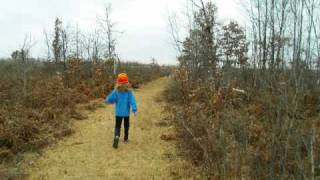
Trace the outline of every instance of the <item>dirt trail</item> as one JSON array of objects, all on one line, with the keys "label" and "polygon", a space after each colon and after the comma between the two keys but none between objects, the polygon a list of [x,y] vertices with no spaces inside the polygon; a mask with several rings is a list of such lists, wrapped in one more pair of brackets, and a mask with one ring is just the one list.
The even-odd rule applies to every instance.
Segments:
[{"label": "dirt trail", "polygon": [[[175,150],[173,141],[164,141],[160,139],[161,135],[173,131],[172,127],[157,125],[163,119],[163,103],[158,101],[157,99],[168,81],[166,78],[162,78],[146,85],[134,92],[138,103],[139,114],[138,117],[131,116],[131,126],[129,138],[131,143],[127,144],[120,142],[119,149],[115,150],[112,147],[112,143],[114,123],[113,105],[104,105],[104,107],[88,114],[88,120],[76,122],[74,126],[75,133],[56,144],[44,150],[43,154],[34,162],[28,165],[27,173],[29,174],[28,179],[32,180],[37,179],[48,179],[52,180],[69,179],[140,179],[187,179],[193,172],[189,164],[180,158]],[[121,135],[123,135],[123,129],[121,129]]]}]

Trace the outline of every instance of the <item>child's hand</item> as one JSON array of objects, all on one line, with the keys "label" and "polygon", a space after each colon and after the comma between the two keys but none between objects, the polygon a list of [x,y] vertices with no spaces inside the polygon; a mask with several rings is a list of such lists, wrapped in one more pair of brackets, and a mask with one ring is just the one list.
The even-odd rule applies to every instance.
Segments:
[{"label": "child's hand", "polygon": [[134,116],[138,116],[138,112],[136,112],[135,111]]}]

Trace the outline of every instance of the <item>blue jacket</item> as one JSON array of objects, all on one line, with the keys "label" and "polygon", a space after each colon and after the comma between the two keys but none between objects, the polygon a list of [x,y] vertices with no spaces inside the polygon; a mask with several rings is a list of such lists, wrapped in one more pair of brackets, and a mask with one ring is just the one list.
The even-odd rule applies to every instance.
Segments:
[{"label": "blue jacket", "polygon": [[133,91],[124,92],[120,92],[116,90],[113,90],[106,98],[106,103],[114,104],[115,102],[115,114],[116,116],[125,117],[129,117],[130,115],[130,107],[134,113],[137,112],[137,106],[135,98],[132,92]]}]

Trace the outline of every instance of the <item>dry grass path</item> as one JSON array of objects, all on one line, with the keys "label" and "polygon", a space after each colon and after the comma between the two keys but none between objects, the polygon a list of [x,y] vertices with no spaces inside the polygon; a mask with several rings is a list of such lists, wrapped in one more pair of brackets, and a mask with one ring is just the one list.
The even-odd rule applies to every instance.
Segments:
[{"label": "dry grass path", "polygon": [[[59,180],[64,179],[86,179],[90,180],[101,179],[136,179],[141,180],[148,179],[191,179],[191,174],[195,172],[191,169],[190,165],[177,155],[174,145],[175,141],[162,141],[159,136],[173,131],[173,128],[169,126],[159,126],[159,122],[163,120],[163,102],[159,102],[158,98],[168,81],[165,77],[152,82],[135,91],[136,98],[138,103],[139,113],[138,117],[131,116],[130,143],[125,145],[120,140],[119,149],[116,150],[112,148],[112,143],[114,123],[113,105],[103,105],[104,107],[88,114],[88,120],[75,122],[74,127],[75,133],[56,144],[46,148],[41,156],[34,162],[29,164],[26,171],[30,180],[39,179]],[[123,128],[121,132],[123,136]]]}]

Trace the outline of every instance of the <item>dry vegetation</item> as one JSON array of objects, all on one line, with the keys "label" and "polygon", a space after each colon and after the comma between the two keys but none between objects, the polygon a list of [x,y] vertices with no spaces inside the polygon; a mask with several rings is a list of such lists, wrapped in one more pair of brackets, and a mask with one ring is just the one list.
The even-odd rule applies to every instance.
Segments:
[{"label": "dry vegetation", "polygon": [[[189,34],[184,41],[179,40],[174,19],[170,19],[173,37],[180,52],[179,63],[171,82],[164,93],[168,104],[167,111],[171,113],[169,118],[175,126],[177,134],[161,135],[162,140],[179,140],[178,146],[180,151],[195,164],[202,168],[209,179],[316,179],[320,177],[320,53],[318,29],[320,25],[320,4],[315,0],[243,0],[251,23],[246,30],[235,21],[225,25],[218,23],[217,8],[213,3],[200,0],[190,0],[193,12],[188,12]],[[72,133],[71,119],[84,119],[86,116],[77,111],[76,104],[87,103],[94,98],[103,98],[113,87],[115,75],[119,72],[128,72],[133,88],[138,88],[141,84],[170,73],[170,68],[158,66],[154,59],[151,64],[127,63],[120,62],[115,50],[116,44],[114,25],[110,18],[110,14],[107,7],[105,17],[100,20],[100,26],[93,33],[83,34],[76,28],[75,32],[63,26],[61,19],[56,19],[52,38],[45,32],[48,57],[44,60],[36,60],[29,57],[32,44],[26,39],[20,49],[12,53],[12,58],[0,62],[0,176],[5,177],[15,177],[17,169],[8,169],[10,162],[15,166],[19,160],[17,154],[28,151],[34,151],[67,135]]]},{"label": "dry vegetation", "polygon": [[[87,116],[76,110],[76,105],[80,103],[87,103],[91,100],[97,98],[104,98],[106,94],[112,90],[114,83],[114,78],[113,73],[106,70],[109,66],[108,62],[103,61],[99,64],[94,65],[90,62],[81,60],[69,59],[67,63],[66,71],[63,71],[59,64],[44,62],[30,60],[27,65],[31,67],[26,75],[26,86],[24,83],[24,74],[20,73],[21,65],[18,60],[1,61],[0,66],[2,75],[0,78],[1,85],[0,86],[1,98],[0,111],[0,159],[3,165],[1,172],[4,173],[6,166],[15,159],[16,154],[28,151],[37,151],[42,147],[72,133],[71,123],[71,119],[83,120]],[[121,70],[128,73],[134,86],[138,88],[141,83],[149,82],[152,78],[163,76],[166,72],[161,70],[161,66],[135,63],[124,63]],[[139,76],[133,73],[137,71],[151,76]]]},{"label": "dry vegetation", "polygon": [[[0,177],[13,178],[19,174],[23,174],[17,167],[21,159],[19,154],[30,151],[38,151],[43,147],[58,140],[59,139],[72,133],[72,123],[71,119],[75,119],[79,120],[86,119],[86,115],[77,110],[77,104],[87,103],[91,100],[98,98],[104,98],[113,88],[116,74],[120,72],[125,72],[129,75],[133,88],[137,88],[142,84],[168,74],[171,68],[163,66],[159,66],[155,59],[149,64],[145,64],[130,62],[120,62],[115,50],[115,40],[113,34],[113,26],[108,15],[105,19],[101,20],[101,27],[97,27],[96,31],[89,35],[81,33],[78,28],[74,32],[67,28],[63,28],[62,21],[57,18],[55,22],[55,28],[51,38],[45,31],[46,43],[48,50],[48,55],[47,59],[35,59],[29,56],[32,48],[32,42],[26,37],[21,48],[12,53],[11,58],[0,60],[0,99]],[[92,110],[93,106],[89,105],[88,108]],[[110,12],[106,8],[106,15]],[[101,40],[106,37],[104,41]]]},{"label": "dry vegetation", "polygon": [[[312,1],[281,1],[267,0],[263,2],[252,0],[248,1],[252,26],[246,36],[244,30],[235,21],[221,28],[221,25],[217,24],[216,11],[214,4],[196,0],[191,2],[197,11],[193,13],[190,34],[182,44],[178,67],[175,74],[174,79],[165,92],[169,105],[168,110],[176,127],[180,141],[179,148],[185,155],[204,170],[209,179],[315,179],[320,177],[320,131],[320,120],[319,47],[315,26],[319,26],[314,15],[319,14],[319,5]],[[251,47],[252,56],[247,55]]]},{"label": "dry vegetation", "polygon": [[[190,163],[176,153],[173,136],[168,136],[175,131],[171,126],[166,125],[161,127],[157,125],[163,122],[162,119],[166,115],[162,112],[164,103],[157,100],[158,96],[163,90],[168,81],[168,78],[160,78],[144,85],[134,92],[139,106],[139,116],[131,116],[130,143],[128,144],[119,143],[119,149],[115,150],[111,146],[114,124],[114,117],[112,105],[107,105],[88,114],[89,120],[77,122],[74,123],[74,127],[75,133],[71,136],[58,143],[57,145],[46,148],[39,158],[30,165],[30,161],[24,161],[28,163],[25,172],[29,174],[28,179],[50,179],[54,180],[59,179],[138,179],[162,179],[186,179],[197,175],[197,172]],[[170,139],[170,141],[164,141],[159,138],[163,134],[170,134],[165,137]]]}]

